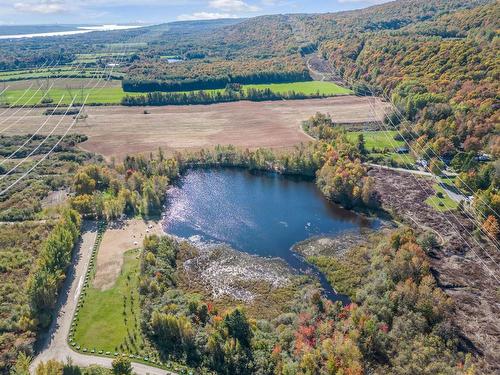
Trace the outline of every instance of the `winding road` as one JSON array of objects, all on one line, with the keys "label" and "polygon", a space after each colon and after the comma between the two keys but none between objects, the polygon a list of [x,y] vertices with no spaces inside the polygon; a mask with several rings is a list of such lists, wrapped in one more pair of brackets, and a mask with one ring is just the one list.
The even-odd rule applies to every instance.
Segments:
[{"label": "winding road", "polygon": [[[73,364],[84,367],[96,364],[104,367],[111,368],[112,358],[101,357],[81,354],[74,351],[70,348],[67,342],[67,338],[71,325],[73,315],[75,311],[83,282],[89,263],[91,257],[92,251],[97,235],[97,222],[85,221],[82,226],[82,233],[81,238],[74,252],[72,264],[61,292],[56,310],[58,313],[56,320],[55,318],[46,334],[41,335],[35,347],[37,355],[34,359],[30,367],[30,371],[33,375],[38,364],[53,359],[64,362],[71,360]],[[132,363],[134,373],[141,375],[176,375],[165,370],[139,363]]]}]

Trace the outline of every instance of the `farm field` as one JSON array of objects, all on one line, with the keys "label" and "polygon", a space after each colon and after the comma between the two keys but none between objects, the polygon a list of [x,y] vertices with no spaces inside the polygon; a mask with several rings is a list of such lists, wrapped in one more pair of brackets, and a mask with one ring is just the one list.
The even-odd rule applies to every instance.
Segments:
[{"label": "farm field", "polygon": [[[86,150],[101,154],[108,158],[115,157],[120,158],[128,154],[154,151],[161,147],[167,151],[207,148],[219,144],[230,144],[243,148],[256,148],[260,147],[285,148],[308,142],[312,139],[301,130],[301,122],[318,112],[329,113],[336,122],[368,122],[382,119],[388,109],[388,105],[380,100],[376,102],[377,110],[377,119],[373,118],[368,99],[351,96],[342,96],[330,98],[293,101],[259,102],[239,102],[209,105],[152,107],[87,107],[88,119],[73,128],[71,132],[85,134],[90,138],[80,146]],[[6,116],[12,115],[11,121],[16,122],[16,126],[7,130],[4,134],[32,134],[46,118],[41,115],[44,109],[37,109],[29,113],[28,109],[18,110],[12,109],[7,111]],[[40,132],[45,134],[51,131],[61,118],[54,116]],[[62,134],[73,118],[67,117],[54,134]]]},{"label": "farm field", "polygon": [[[18,103],[15,105],[20,106],[24,105],[29,106],[39,104],[42,98],[46,99],[49,98],[52,100],[52,104],[57,104],[62,97],[62,104],[70,104],[74,96],[77,103],[83,102],[88,93],[90,95],[86,104],[119,104],[124,94],[121,87],[100,87],[106,84],[105,82],[99,82],[96,79],[88,88],[80,89],[76,87],[70,90],[63,88],[51,88],[46,96],[43,90],[31,89],[25,94],[25,90],[8,90],[6,94],[2,97],[2,101],[11,104]],[[99,87],[93,88],[94,85]]]},{"label": "farm field", "polygon": [[[54,69],[49,70],[45,69],[21,70],[0,72],[0,82],[10,82],[20,80],[44,79],[48,77],[81,77],[92,78],[96,72],[96,68],[81,68],[76,70],[72,67],[63,67],[65,66]],[[117,78],[123,75],[115,69],[112,73],[112,77]],[[99,69],[96,73],[102,73],[103,69]]]},{"label": "farm field", "polygon": [[[64,96],[62,103],[67,104],[71,103],[72,95],[77,97],[77,102],[81,102],[86,95],[89,94],[88,104],[120,104],[122,99],[126,95],[134,96],[146,93],[136,93],[124,92],[122,88],[120,80],[112,80],[108,82],[85,79],[61,79],[59,80],[49,81],[48,85],[54,84],[54,88],[50,89],[46,97],[50,97],[55,104]],[[251,88],[262,90],[268,88],[277,93],[286,93],[290,91],[299,92],[308,95],[318,94],[327,96],[346,95],[351,93],[351,91],[330,82],[308,81],[310,82],[300,82],[280,84],[243,85],[243,90],[247,90]],[[17,103],[16,105],[33,105],[38,104],[44,95],[44,89],[38,90],[41,83],[34,80],[26,80],[22,81],[8,82],[9,89],[0,97],[0,103],[6,103],[10,104]],[[224,91],[222,90],[203,90],[208,92]],[[189,93],[185,91],[178,93]],[[72,90],[67,90],[69,86]],[[0,91],[4,89],[0,87]],[[29,88],[28,92],[25,91]]]},{"label": "farm field", "polygon": [[257,89],[261,90],[266,89],[270,89],[274,92],[279,93],[286,93],[292,91],[303,93],[308,95],[312,95],[318,93],[321,95],[343,95],[352,94],[351,90],[342,87],[332,82],[312,81],[308,81],[304,82],[283,83],[275,84],[267,84],[247,85],[243,85],[244,89]]}]

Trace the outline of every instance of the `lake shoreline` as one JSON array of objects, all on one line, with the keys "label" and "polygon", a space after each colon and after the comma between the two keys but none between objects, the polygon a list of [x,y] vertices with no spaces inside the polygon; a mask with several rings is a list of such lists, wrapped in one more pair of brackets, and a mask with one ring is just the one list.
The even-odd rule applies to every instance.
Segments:
[{"label": "lake shoreline", "polygon": [[[328,281],[326,276],[318,267],[307,260],[307,253],[301,250],[304,243],[324,238],[334,238],[347,232],[358,237],[357,242],[363,241],[365,228],[370,233],[379,229],[379,218],[369,217],[362,213],[345,209],[327,200],[316,187],[313,177],[298,174],[284,175],[271,170],[250,170],[243,166],[219,167],[196,165],[182,167],[182,173],[173,183],[167,194],[162,221],[163,229],[166,234],[175,238],[188,241],[202,251],[214,252],[214,249],[225,248],[230,250],[221,253],[234,260],[236,269],[245,268],[245,262],[241,259],[250,256],[255,260],[273,262],[277,260],[287,265],[290,275],[296,273],[310,278],[320,285],[324,295],[333,302],[339,301],[344,305],[350,304],[349,296],[338,292]],[[280,209],[290,213],[281,218]],[[223,264],[224,260],[219,257],[214,262]],[[264,243],[254,240],[252,236],[260,238]],[[285,199],[277,198],[281,193],[285,195]],[[265,200],[268,195],[273,196],[270,201]],[[257,211],[265,210],[262,217]],[[209,278],[204,282],[209,283],[213,281]],[[233,211],[244,216],[234,215]]]}]

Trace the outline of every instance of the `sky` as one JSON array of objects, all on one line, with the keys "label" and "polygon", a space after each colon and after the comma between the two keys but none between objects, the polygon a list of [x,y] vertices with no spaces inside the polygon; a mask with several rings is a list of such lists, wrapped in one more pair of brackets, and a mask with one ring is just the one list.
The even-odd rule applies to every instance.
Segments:
[{"label": "sky", "polygon": [[0,25],[57,24],[124,24],[137,23],[154,24],[180,20],[207,19],[238,17],[249,17],[266,14],[291,13],[333,12],[343,10],[361,8],[390,1],[388,0],[0,0]]}]

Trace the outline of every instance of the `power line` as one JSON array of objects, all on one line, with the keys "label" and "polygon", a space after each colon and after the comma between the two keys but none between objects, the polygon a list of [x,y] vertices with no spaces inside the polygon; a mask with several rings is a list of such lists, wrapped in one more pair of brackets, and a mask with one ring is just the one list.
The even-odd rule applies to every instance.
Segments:
[{"label": "power line", "polygon": [[[485,249],[477,242],[472,235],[461,223],[459,219],[451,212],[452,215],[463,228],[475,241],[478,245],[480,249],[484,251],[497,267],[499,267],[497,263]],[[473,247],[469,245],[470,248],[477,258],[495,279],[498,282],[500,282],[498,278],[493,271],[489,269],[489,268],[479,256],[473,248]],[[412,175],[412,176],[423,191],[425,190],[420,182],[418,178]],[[455,229],[455,231],[459,236],[459,237],[463,239],[465,243],[467,243],[466,239],[461,235],[459,231]],[[374,110],[370,101],[369,100],[369,105],[373,113],[376,119],[376,114]],[[452,227],[453,225],[449,220],[446,215],[442,215]],[[391,144],[394,145],[392,140],[391,140],[384,131],[384,134]],[[386,130],[386,127],[381,120],[380,123]],[[411,149],[411,147],[404,137],[403,138],[407,144]],[[396,127],[396,129],[401,137],[402,135]],[[373,92],[371,92],[372,96],[373,98]]]}]

